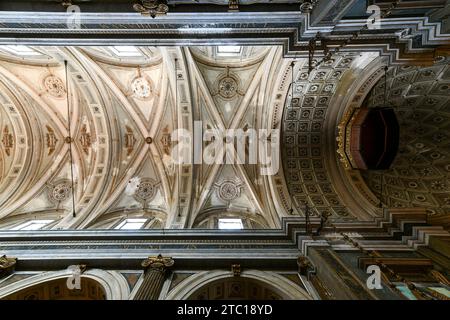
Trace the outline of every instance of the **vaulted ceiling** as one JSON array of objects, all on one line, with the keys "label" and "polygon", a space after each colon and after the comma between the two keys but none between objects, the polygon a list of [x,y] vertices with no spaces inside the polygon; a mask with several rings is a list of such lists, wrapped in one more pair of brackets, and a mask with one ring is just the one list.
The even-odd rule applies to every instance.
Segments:
[{"label": "vaulted ceiling", "polygon": [[426,208],[429,214],[435,216],[447,215],[450,211],[450,96],[450,67],[445,59],[432,67],[426,68],[421,68],[406,66],[392,68],[387,75],[387,87],[385,92],[385,78],[381,79],[368,98],[367,105],[372,108],[383,105],[385,101],[384,96],[387,91],[387,103],[394,107],[401,126],[400,150],[395,162],[389,170],[363,172],[364,179],[373,192],[379,196],[388,206],[397,208],[420,207]]},{"label": "vaulted ceiling", "polygon": [[[213,227],[219,216],[240,216],[247,228],[265,228],[276,227],[279,220],[264,180],[257,164],[225,164],[217,163],[197,165],[178,165],[171,157],[173,148],[177,143],[171,136],[173,131],[180,128],[193,132],[193,121],[200,121],[204,129],[257,129],[267,127],[265,110],[273,84],[272,77],[281,59],[281,49],[276,47],[237,47],[237,52],[220,52],[219,47],[184,48],[180,47],[161,48],[151,47],[88,47],[84,48],[64,47],[11,47],[1,48],[1,103],[0,218],[6,228],[28,219],[50,219],[55,221],[46,228],[108,228],[124,217],[149,217],[153,222],[146,227],[157,228]],[[67,88],[64,61],[67,61],[69,88]],[[75,198],[72,203],[72,174]],[[205,151],[209,142],[202,142]]]},{"label": "vaulted ceiling", "polygon": [[[23,221],[47,219],[46,229],[114,228],[125,218],[147,218],[145,228],[217,228],[218,218],[241,218],[245,228],[279,228],[282,216],[305,214],[305,203],[310,207],[309,214],[341,221],[370,221],[382,214],[378,207],[377,172],[360,173],[346,170],[338,158],[337,126],[349,109],[363,106],[367,100],[375,107],[381,89],[377,85],[386,61],[376,53],[342,53],[308,74],[308,59],[284,59],[282,47],[247,46],[161,47],[44,47],[2,46],[0,52],[0,228],[13,228]],[[405,149],[432,148],[428,153],[418,152],[415,158],[436,157],[422,164],[440,171],[439,182],[448,187],[448,145],[435,139],[446,139],[448,96],[438,90],[448,83],[448,62],[444,59],[441,64],[427,69],[399,67],[391,70],[390,95],[407,86],[413,86],[398,107],[401,122],[409,129],[403,133],[403,148],[394,169],[385,175],[386,192],[397,190],[396,181],[402,181],[402,191],[412,194],[405,184],[409,177],[397,169],[412,159]],[[210,130],[257,130],[280,129],[282,134],[267,137],[267,141],[279,142],[279,170],[272,175],[263,174],[261,163],[222,163],[225,157],[210,150],[215,139],[200,142],[203,155],[215,161],[178,164],[174,160],[172,151],[180,144],[171,134],[178,129],[201,133]],[[417,188],[424,186],[433,203],[425,207],[448,215],[447,204],[437,183],[416,181]],[[427,119],[423,125],[434,126],[435,130],[421,139],[407,116]],[[424,108],[414,92],[414,80],[427,88],[431,107]],[[418,197],[400,202],[405,206],[420,205]],[[395,206],[398,197],[392,192],[388,204]],[[246,145],[246,157],[253,151]]]}]

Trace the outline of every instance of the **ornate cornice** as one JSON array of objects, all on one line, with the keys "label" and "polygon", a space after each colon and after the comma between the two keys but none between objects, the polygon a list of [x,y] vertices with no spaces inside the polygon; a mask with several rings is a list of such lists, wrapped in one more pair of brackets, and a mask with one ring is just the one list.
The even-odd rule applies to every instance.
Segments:
[{"label": "ornate cornice", "polygon": [[168,13],[169,9],[167,5],[167,1],[163,0],[139,0],[139,2],[137,2],[133,5],[133,9],[137,12],[138,12],[145,16],[150,16],[153,18],[160,15],[164,15]]},{"label": "ornate cornice", "polygon": [[5,276],[13,272],[17,262],[17,258],[8,257],[5,255],[1,256],[0,257],[0,279]]},{"label": "ornate cornice", "polygon": [[146,270],[150,269],[153,270],[164,271],[168,268],[173,266],[174,264],[174,260],[170,257],[164,257],[160,254],[157,256],[149,257],[146,259],[142,261],[141,266]]},{"label": "ornate cornice", "polygon": [[[317,237],[305,233],[305,222],[303,218],[293,217],[282,219],[282,230],[255,230],[235,232],[199,230],[170,230],[160,231],[156,230],[126,231],[44,231],[14,232],[4,231],[0,232],[0,250],[10,256],[17,256],[20,260],[20,270],[39,270],[44,264],[50,264],[55,268],[65,268],[69,264],[88,264],[90,268],[124,268],[133,270],[153,268],[160,271],[172,266],[175,259],[179,268],[204,268],[204,259],[208,258],[208,265],[220,268],[228,267],[232,264],[240,264],[247,268],[256,267],[260,269],[277,267],[297,269],[299,253],[307,257],[309,247],[329,247],[337,251],[352,251],[356,249],[342,241],[342,234],[346,234],[357,240],[361,247],[368,250],[380,250],[388,252],[408,252],[416,250],[420,242],[429,234],[442,236],[443,232],[431,227],[426,227],[422,212],[408,211],[387,213],[385,217],[371,223],[338,223],[323,228]],[[308,228],[314,235],[321,222],[312,217]],[[415,231],[411,234],[411,226]]]},{"label": "ornate cornice", "polygon": [[[304,14],[299,11],[277,11],[273,12],[207,13],[174,13],[153,19],[148,19],[129,13],[105,13],[100,17],[97,13],[84,12],[81,18],[82,29],[68,29],[66,25],[68,17],[65,13],[25,12],[0,12],[0,34],[3,43],[16,43],[16,39],[32,44],[100,45],[110,43],[112,39],[118,44],[165,45],[212,44],[229,43],[232,34],[232,43],[267,45],[272,44],[283,45],[286,56],[308,57],[308,42],[320,31],[326,38],[330,48],[338,46],[367,23],[365,19],[348,19],[329,22],[319,27],[311,25],[310,14]],[[384,18],[381,30],[368,30],[358,36],[348,48],[344,48],[340,51],[376,51],[383,55],[388,55],[392,63],[432,64],[434,57],[434,48],[446,44],[450,41],[450,35],[442,33],[440,22],[431,22],[429,17]]]},{"label": "ornate cornice", "polygon": [[353,166],[353,160],[351,154],[346,152],[350,145],[350,135],[352,124],[355,119],[355,112],[347,112],[343,117],[341,121],[338,126],[338,135],[336,138],[338,145],[337,153],[339,154],[340,160],[342,164],[346,170],[351,170]]}]

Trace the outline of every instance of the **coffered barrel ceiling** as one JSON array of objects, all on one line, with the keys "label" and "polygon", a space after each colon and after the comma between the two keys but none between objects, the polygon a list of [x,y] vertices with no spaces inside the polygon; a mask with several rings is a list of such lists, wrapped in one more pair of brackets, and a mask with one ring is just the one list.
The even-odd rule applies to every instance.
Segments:
[{"label": "coffered barrel ceiling", "polygon": [[[304,214],[309,207],[309,213],[315,216],[325,216],[332,220],[370,220],[383,215],[380,199],[384,208],[425,208],[434,221],[447,222],[450,211],[448,204],[449,185],[448,158],[449,146],[447,138],[449,130],[448,123],[449,93],[449,59],[444,57],[437,57],[434,65],[430,67],[401,66],[389,68],[386,94],[384,86],[384,71],[387,60],[370,53],[334,55],[333,59],[309,73],[307,64],[299,59],[292,68],[285,68],[285,75],[290,83],[286,98],[283,119],[282,142],[282,159],[286,184],[291,202],[283,203],[289,212]],[[341,147],[345,140],[343,123],[347,123],[357,108],[372,108],[392,105],[400,125],[400,149],[389,170],[353,170],[342,158]],[[280,189],[280,193],[287,192]]]},{"label": "coffered barrel ceiling", "polygon": [[369,220],[380,214],[360,205],[359,197],[337,183],[340,179],[336,179],[337,167],[336,123],[332,122],[340,108],[345,108],[341,101],[347,95],[350,88],[364,72],[366,67],[377,58],[377,54],[371,53],[337,55],[310,73],[308,71],[308,63],[303,60],[296,61],[292,71],[292,66],[285,72],[289,89],[287,95],[283,117],[282,159],[288,193],[292,197],[285,205],[288,211],[299,214],[304,214],[309,207],[309,215],[327,217],[330,221],[335,220],[347,221],[358,220]]},{"label": "coffered barrel ceiling", "polygon": [[[373,215],[382,214],[382,208],[420,208],[426,210],[430,222],[448,226],[450,209],[448,204],[449,186],[449,162],[448,155],[450,148],[448,141],[449,126],[448,111],[450,105],[449,58],[441,56],[436,58],[436,63],[430,67],[403,66],[386,68],[386,60],[378,58],[370,62],[349,88],[346,97],[339,102],[337,110],[331,115],[330,120],[336,127],[329,135],[337,138],[337,167],[330,161],[330,171],[333,175],[335,184],[346,190],[356,198],[367,211]],[[400,129],[399,149],[393,162],[387,170],[354,170],[348,158],[349,154],[344,149],[348,142],[348,123],[352,122],[359,109],[368,108],[387,108],[392,109],[399,123]],[[330,146],[329,152],[333,151]]]},{"label": "coffered barrel ceiling", "polygon": [[[382,86],[380,79],[386,61],[375,52],[338,54],[308,74],[308,60],[283,58],[283,48],[279,46],[119,47],[51,47],[1,46],[0,51],[0,228],[11,229],[26,221],[47,219],[46,229],[113,229],[126,218],[146,218],[144,228],[217,228],[219,218],[240,218],[245,228],[279,228],[282,216],[305,215],[307,203],[309,215],[324,216],[333,221],[370,221],[381,215],[377,199],[380,172],[353,172],[345,169],[339,158],[338,125],[348,108],[379,105]],[[448,62],[444,60],[430,68],[392,67],[388,76],[389,97],[398,112],[401,128],[401,150],[392,169],[383,174],[385,203],[391,206],[425,206],[433,214],[448,215],[445,193],[448,186],[448,154],[446,109],[448,105]],[[255,164],[218,161],[227,158],[211,151],[211,145],[229,137],[223,136],[205,141],[187,141],[189,147],[202,149],[203,155],[216,161],[178,164],[174,160],[172,151],[186,142],[171,134],[178,129],[194,132],[237,130],[244,132],[279,129],[282,135],[268,134],[269,151],[259,145],[254,149],[246,142],[245,151],[246,161],[253,152],[265,158],[275,150],[279,168],[271,175],[263,175],[261,159]],[[429,178],[418,167],[433,171]],[[401,170],[414,170],[414,177]]]},{"label": "coffered barrel ceiling", "polygon": [[[394,164],[387,170],[379,172],[375,171],[364,172],[363,177],[370,188],[388,207],[425,207],[430,215],[445,215],[450,213],[450,68],[448,60],[444,60],[430,68],[420,68],[408,66],[392,68],[387,75],[387,103],[394,108],[401,125],[400,149]],[[367,107],[376,107],[384,104],[385,88],[385,81],[383,77],[371,92],[367,102]]]}]

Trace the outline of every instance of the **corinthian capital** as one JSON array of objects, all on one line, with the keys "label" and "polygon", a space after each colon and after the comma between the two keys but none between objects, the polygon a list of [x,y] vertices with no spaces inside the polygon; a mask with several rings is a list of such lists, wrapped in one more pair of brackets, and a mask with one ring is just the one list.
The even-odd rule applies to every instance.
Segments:
[{"label": "corinthian capital", "polygon": [[303,256],[299,256],[297,260],[298,270],[298,272],[302,275],[307,276],[309,271],[313,270],[314,268],[310,261],[307,257]]},{"label": "corinthian capital", "polygon": [[161,254],[155,257],[149,257],[146,259],[142,261],[141,266],[145,269],[152,268],[150,269],[164,270],[174,265],[174,260],[170,257],[163,257]]},{"label": "corinthian capital", "polygon": [[10,258],[5,255],[1,256],[0,257],[0,278],[9,274],[13,271],[16,264],[17,260],[16,258]]}]

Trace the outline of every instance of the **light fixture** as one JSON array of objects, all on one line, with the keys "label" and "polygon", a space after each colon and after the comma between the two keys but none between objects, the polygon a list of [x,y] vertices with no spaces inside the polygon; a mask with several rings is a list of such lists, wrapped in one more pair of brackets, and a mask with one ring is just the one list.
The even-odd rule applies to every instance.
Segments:
[{"label": "light fixture", "polygon": [[305,209],[305,234],[308,235],[309,233],[309,222],[310,212],[310,208],[308,204],[307,200],[304,201]]},{"label": "light fixture", "polygon": [[[182,165],[181,163],[178,169],[177,190],[178,194],[177,199],[177,204],[178,208],[177,211],[177,215],[180,219],[182,215],[181,212],[181,181],[182,169]],[[175,86],[175,108],[177,112],[177,115],[179,115],[178,104],[178,60],[176,57],[174,60],[174,66]]]}]

